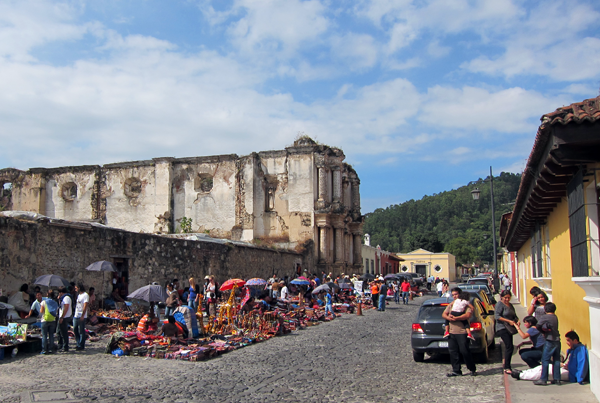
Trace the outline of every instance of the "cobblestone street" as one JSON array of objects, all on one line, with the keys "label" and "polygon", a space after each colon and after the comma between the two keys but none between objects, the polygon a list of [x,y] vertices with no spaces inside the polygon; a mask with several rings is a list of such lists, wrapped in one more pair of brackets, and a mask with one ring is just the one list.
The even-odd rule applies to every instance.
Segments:
[{"label": "cobblestone street", "polygon": [[70,390],[78,400],[105,402],[113,401],[218,402],[256,401],[261,402],[283,401],[298,402],[447,402],[459,399],[464,402],[504,402],[499,348],[490,351],[490,364],[478,364],[479,377],[446,378],[450,368],[448,357],[417,363],[413,362],[410,344],[411,323],[423,298],[411,302],[410,306],[390,304],[386,312],[366,311],[364,316],[346,315],[333,321],[241,349],[204,362],[193,362],[123,357],[119,359],[103,353],[104,342],[95,343],[84,352],[45,356],[35,355],[20,355],[15,359],[0,360],[0,402],[18,402],[25,392],[33,390]]}]

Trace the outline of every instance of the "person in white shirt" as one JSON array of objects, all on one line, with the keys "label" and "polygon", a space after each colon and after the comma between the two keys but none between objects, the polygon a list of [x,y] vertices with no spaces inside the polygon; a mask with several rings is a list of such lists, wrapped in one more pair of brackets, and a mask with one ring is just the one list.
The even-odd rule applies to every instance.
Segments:
[{"label": "person in white shirt", "polygon": [[82,284],[75,286],[75,290],[78,295],[77,296],[73,325],[76,342],[76,350],[81,351],[85,349],[85,341],[86,337],[85,330],[85,324],[87,316],[87,312],[89,301],[89,295],[85,292],[85,288]]},{"label": "person in white shirt", "polygon": [[285,282],[281,281],[280,284],[281,289],[280,290],[280,299],[287,301],[289,297],[289,292],[288,288],[285,284]]},{"label": "person in white shirt", "polygon": [[438,297],[442,297],[443,291],[443,282],[441,281],[439,282],[438,282],[436,286],[436,290],[438,294]]},{"label": "person in white shirt", "polygon": [[58,344],[59,352],[65,352],[65,353],[69,351],[69,345],[68,326],[72,324],[72,300],[70,296],[67,292],[66,287],[59,287],[59,298],[60,304],[58,322],[58,338],[57,340]]}]

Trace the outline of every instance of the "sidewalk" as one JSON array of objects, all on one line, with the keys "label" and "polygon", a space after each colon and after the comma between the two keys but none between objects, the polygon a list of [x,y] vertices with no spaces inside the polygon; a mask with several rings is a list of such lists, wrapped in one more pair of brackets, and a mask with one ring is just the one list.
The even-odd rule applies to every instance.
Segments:
[{"label": "sidewalk", "polygon": [[[529,403],[537,401],[552,402],[599,403],[590,389],[590,385],[586,384],[582,386],[576,383],[564,383],[560,386],[553,385],[543,386],[536,386],[530,381],[519,381],[513,378],[509,375],[504,374],[504,379],[506,398],[506,403]],[[528,369],[528,365],[523,362],[515,348],[515,352],[512,358],[512,368],[522,370]],[[512,302],[518,316],[521,320],[527,315],[526,308],[521,305],[514,296]],[[517,333],[514,337],[514,345],[516,346],[524,340]]]}]

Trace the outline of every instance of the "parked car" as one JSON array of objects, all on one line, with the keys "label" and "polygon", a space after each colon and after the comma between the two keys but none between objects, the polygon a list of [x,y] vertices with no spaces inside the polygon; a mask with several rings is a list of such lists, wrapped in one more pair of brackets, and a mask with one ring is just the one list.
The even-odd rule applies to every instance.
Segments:
[{"label": "parked car", "polygon": [[[453,300],[452,297],[430,299],[423,302],[412,326],[411,343],[414,361],[419,362],[424,361],[424,355],[448,354],[448,341],[443,336],[445,327],[442,313]],[[470,319],[471,331],[476,341],[469,341],[469,349],[475,356],[474,358],[481,362],[488,362],[488,350],[495,348],[494,331],[494,316],[487,312],[478,298],[472,298],[471,302],[474,307],[474,312]]]},{"label": "parked car", "polygon": [[467,282],[470,277],[471,279],[471,275],[469,274],[462,274],[459,281],[465,283]]},{"label": "parked car", "polygon": [[491,290],[487,285],[475,284],[459,284],[458,287],[465,290],[483,290],[485,293],[492,306],[496,307],[495,306],[497,302]]},{"label": "parked car", "polygon": [[486,312],[490,315],[495,315],[495,304],[491,301],[483,288],[476,289],[474,288],[464,289],[459,286],[462,289],[467,292],[473,297],[477,298],[481,303]]},{"label": "parked car", "polygon": [[423,286],[424,282],[422,277],[420,274],[411,272],[407,272],[409,273],[404,273],[411,276],[415,284],[419,286],[419,287]]},{"label": "parked car", "polygon": [[467,284],[472,284],[487,285],[493,293],[495,291],[493,285],[492,279],[488,277],[482,276],[481,277],[477,276],[478,277],[473,277],[469,279],[468,278]]}]

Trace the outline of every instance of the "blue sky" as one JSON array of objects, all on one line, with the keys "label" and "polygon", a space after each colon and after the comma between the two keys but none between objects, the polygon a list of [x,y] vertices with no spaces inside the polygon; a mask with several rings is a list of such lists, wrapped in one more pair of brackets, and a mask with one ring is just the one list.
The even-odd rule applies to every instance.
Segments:
[{"label": "blue sky", "polygon": [[361,178],[362,213],[461,186],[488,174],[490,164],[498,175],[502,171],[519,172],[524,168],[541,116],[561,106],[598,96],[600,87],[600,5],[597,1],[439,0],[308,1],[290,0],[235,0],[231,1],[155,0],[51,1],[3,0],[0,6],[0,167],[32,168],[117,162],[165,156],[177,157],[236,153],[280,149],[291,144],[299,132],[326,144],[342,148]]}]

